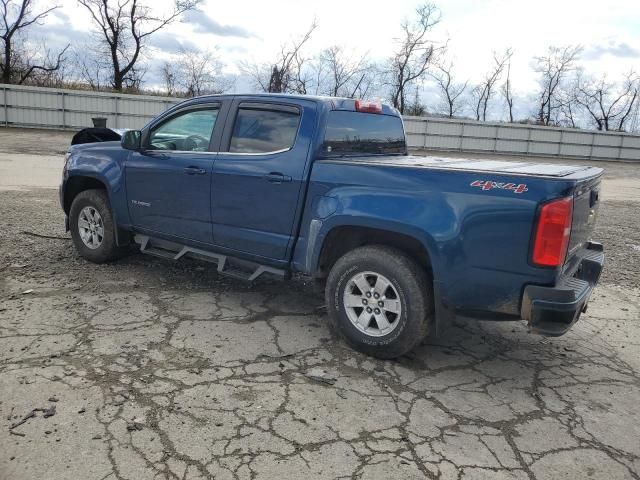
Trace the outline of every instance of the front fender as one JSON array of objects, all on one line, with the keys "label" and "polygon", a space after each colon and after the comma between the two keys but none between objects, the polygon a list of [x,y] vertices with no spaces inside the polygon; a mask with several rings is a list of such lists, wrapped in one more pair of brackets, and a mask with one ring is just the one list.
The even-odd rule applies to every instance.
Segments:
[{"label": "front fender", "polygon": [[121,148],[118,142],[113,145],[109,142],[100,144],[88,144],[79,146],[89,148],[81,148],[73,147],[69,153],[69,158],[65,167],[61,189],[61,197],[63,201],[65,192],[70,180],[75,177],[84,177],[91,178],[100,182],[105,186],[112,210],[114,221],[119,227],[130,225],[126,196],[124,169],[124,164],[129,152]]}]

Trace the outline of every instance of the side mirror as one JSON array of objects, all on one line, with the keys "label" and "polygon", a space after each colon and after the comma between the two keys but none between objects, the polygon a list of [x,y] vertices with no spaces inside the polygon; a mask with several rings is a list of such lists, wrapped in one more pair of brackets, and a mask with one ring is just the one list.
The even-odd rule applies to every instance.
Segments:
[{"label": "side mirror", "polygon": [[138,151],[141,149],[141,132],[138,130],[130,130],[123,133],[121,140],[121,144],[122,148],[129,150]]}]

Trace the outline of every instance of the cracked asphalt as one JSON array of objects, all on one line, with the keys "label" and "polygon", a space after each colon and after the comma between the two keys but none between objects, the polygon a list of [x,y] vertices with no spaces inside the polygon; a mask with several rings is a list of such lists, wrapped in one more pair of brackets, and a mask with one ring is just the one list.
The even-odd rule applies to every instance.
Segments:
[{"label": "cracked asphalt", "polygon": [[[523,322],[480,322],[459,317],[439,338],[429,338],[417,351],[395,361],[377,361],[350,350],[327,330],[322,292],[312,282],[259,282],[252,286],[216,275],[210,265],[188,260],[180,264],[135,253],[113,265],[92,265],[78,257],[62,226],[63,217],[53,186],[59,179],[41,173],[59,171],[61,150],[68,141],[69,134],[44,134],[0,129],[0,480],[39,479],[389,479],[615,479],[640,478],[640,271],[639,192],[637,166],[609,164],[596,238],[603,241],[608,256],[603,277],[586,314],[567,336],[551,339],[529,334]],[[43,150],[28,150],[43,137]]]}]

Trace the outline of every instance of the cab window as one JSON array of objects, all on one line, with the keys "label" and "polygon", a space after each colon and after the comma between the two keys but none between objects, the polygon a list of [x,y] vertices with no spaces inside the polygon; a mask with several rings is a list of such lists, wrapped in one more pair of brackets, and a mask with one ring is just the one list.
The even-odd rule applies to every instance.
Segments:
[{"label": "cab window", "polygon": [[218,107],[209,107],[200,109],[187,111],[177,115],[155,127],[151,131],[149,137],[149,148],[156,150],[183,151],[198,151],[203,152],[208,150],[211,137],[219,111]]},{"label": "cab window", "polygon": [[270,109],[245,107],[241,106],[238,110],[230,143],[229,152],[236,153],[267,153],[285,150],[291,148],[294,144],[300,118],[300,112],[296,108],[286,109]]}]

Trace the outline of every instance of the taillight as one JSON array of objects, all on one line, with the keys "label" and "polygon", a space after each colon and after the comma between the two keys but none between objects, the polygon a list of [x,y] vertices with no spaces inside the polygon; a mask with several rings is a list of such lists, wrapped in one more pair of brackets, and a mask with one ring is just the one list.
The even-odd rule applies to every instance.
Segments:
[{"label": "taillight", "polygon": [[357,112],[370,113],[382,113],[382,104],[378,102],[366,102],[359,100],[355,100],[355,109]]},{"label": "taillight", "polygon": [[572,218],[573,198],[563,198],[546,203],[541,207],[536,229],[533,248],[532,261],[535,265],[543,266],[558,267],[564,263],[570,238]]}]

